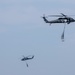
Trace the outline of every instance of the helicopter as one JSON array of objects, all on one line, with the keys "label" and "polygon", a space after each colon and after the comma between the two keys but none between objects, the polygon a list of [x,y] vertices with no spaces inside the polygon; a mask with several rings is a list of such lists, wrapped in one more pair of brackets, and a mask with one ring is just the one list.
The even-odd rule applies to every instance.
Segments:
[{"label": "helicopter", "polygon": [[[50,23],[50,25],[54,23],[65,23],[70,24],[71,22],[75,22],[75,19],[71,18],[73,17],[68,17],[68,16],[62,13],[59,13],[62,15],[51,15],[45,16],[45,15],[42,17],[46,23]],[[50,20],[45,19],[48,17],[60,17],[54,20],[48,21]]]},{"label": "helicopter", "polygon": [[[51,24],[49,25],[59,23],[69,24],[73,22],[75,22],[75,19],[71,18],[73,17],[68,17],[68,16],[62,13],[59,13],[62,15],[49,15],[47,16],[43,15],[43,17],[42,17],[45,22]],[[64,38],[65,28],[65,24],[64,27],[63,32],[61,36],[62,42],[64,42]],[[59,17],[57,19],[49,21],[47,18],[49,17]],[[74,16],[75,16],[75,15],[71,15]]]},{"label": "helicopter", "polygon": [[[30,56],[32,55],[30,55],[26,57],[24,55],[23,58],[22,57],[21,61],[26,61],[34,58],[34,55]],[[27,68],[28,66],[28,64],[26,63]]]}]

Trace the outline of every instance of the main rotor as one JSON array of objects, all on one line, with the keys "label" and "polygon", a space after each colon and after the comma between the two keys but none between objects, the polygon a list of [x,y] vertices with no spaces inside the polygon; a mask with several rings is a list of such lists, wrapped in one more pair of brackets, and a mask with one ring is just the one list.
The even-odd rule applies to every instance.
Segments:
[{"label": "main rotor", "polygon": [[[47,18],[50,17],[57,17],[64,18],[68,18],[68,16],[62,13],[59,14],[61,15],[50,15],[46,16]],[[71,16],[75,16],[75,15],[68,15]]]}]

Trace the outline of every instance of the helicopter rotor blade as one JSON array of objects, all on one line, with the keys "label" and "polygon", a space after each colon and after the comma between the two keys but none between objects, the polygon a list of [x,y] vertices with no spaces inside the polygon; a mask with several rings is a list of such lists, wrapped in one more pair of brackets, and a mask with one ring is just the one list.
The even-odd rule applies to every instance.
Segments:
[{"label": "helicopter rotor blade", "polygon": [[68,15],[71,16],[75,16],[75,15]]},{"label": "helicopter rotor blade", "polygon": [[66,17],[71,16],[75,16],[75,15],[68,15],[68,16],[62,13],[59,14],[61,15],[51,15],[45,16],[45,13],[43,16],[47,18],[50,17]]},{"label": "helicopter rotor blade", "polygon": [[75,16],[75,15],[66,15],[62,13],[59,13],[63,16],[66,17],[71,16]]},{"label": "helicopter rotor blade", "polygon": [[61,15],[49,15],[46,17],[64,17]]},{"label": "helicopter rotor blade", "polygon": [[62,13],[60,13],[62,16],[66,17],[68,16]]},{"label": "helicopter rotor blade", "polygon": [[29,57],[33,57],[35,55],[28,55],[30,56],[26,56]]},{"label": "helicopter rotor blade", "polygon": [[28,56],[26,57],[28,57],[32,56],[30,55]]}]

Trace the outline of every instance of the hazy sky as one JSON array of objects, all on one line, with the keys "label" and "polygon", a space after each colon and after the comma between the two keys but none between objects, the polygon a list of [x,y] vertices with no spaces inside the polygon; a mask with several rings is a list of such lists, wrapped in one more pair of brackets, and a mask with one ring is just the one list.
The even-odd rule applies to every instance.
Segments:
[{"label": "hazy sky", "polygon": [[[0,3],[0,75],[75,75],[75,23],[72,23],[68,25],[66,25],[65,38],[65,42],[62,42],[61,39],[61,35],[63,31],[64,25],[65,24],[52,24],[50,27],[49,24],[46,24],[41,17],[43,14],[48,15],[58,14],[63,13],[69,15],[75,15],[75,0],[26,0],[28,1],[22,0],[1,0]],[[27,69],[25,62],[22,62],[21,59],[24,54],[26,56],[30,55],[34,55],[35,56],[33,60],[28,61],[26,62],[30,65],[29,66]],[[75,18],[75,16],[71,16],[74,18]],[[51,18],[48,19],[51,20]]]}]

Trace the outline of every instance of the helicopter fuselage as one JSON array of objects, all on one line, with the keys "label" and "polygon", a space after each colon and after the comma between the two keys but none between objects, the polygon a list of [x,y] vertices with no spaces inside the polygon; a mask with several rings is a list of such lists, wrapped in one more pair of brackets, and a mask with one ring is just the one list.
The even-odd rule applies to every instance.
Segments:
[{"label": "helicopter fuselage", "polygon": [[25,57],[20,60],[22,61],[29,60],[34,58],[34,56],[30,57],[32,58]]},{"label": "helicopter fuselage", "polygon": [[59,18],[55,20],[47,21],[50,23],[66,23],[67,21],[68,20],[61,18]]}]

